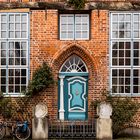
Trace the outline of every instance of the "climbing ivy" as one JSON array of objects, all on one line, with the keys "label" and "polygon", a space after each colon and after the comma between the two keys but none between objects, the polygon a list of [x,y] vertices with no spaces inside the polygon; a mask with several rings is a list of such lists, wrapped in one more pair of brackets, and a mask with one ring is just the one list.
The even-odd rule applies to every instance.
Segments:
[{"label": "climbing ivy", "polygon": [[33,74],[32,80],[30,81],[27,89],[25,93],[26,93],[26,95],[32,96],[32,95],[41,91],[46,88],[50,85],[54,83],[53,77],[50,67],[45,63],[43,63],[42,66],[39,67]]},{"label": "climbing ivy", "polygon": [[74,6],[75,9],[79,10],[84,8],[86,0],[68,0],[68,3],[73,6]]}]

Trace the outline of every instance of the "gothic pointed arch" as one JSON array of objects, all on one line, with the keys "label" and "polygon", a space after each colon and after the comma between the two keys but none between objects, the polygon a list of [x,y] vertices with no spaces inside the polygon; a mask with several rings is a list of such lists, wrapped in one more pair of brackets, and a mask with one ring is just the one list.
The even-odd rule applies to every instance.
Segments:
[{"label": "gothic pointed arch", "polygon": [[56,56],[52,62],[52,66],[54,70],[54,74],[55,72],[56,74],[57,75],[62,66],[66,61],[67,60],[73,55],[75,55],[79,57],[85,64],[87,68],[89,73],[90,73],[90,75],[91,77],[94,73],[93,69],[94,71],[95,69],[93,61],[94,63],[94,61],[90,55],[89,52],[88,52],[84,49],[82,49],[84,48],[77,45],[75,45],[67,47],[67,49],[62,50],[61,53],[60,53]]}]

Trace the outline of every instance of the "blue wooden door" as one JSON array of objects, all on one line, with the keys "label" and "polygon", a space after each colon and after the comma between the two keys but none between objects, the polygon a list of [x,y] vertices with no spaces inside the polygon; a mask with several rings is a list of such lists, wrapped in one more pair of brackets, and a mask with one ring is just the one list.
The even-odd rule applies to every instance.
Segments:
[{"label": "blue wooden door", "polygon": [[65,83],[64,82],[65,87],[64,89],[65,99],[65,103],[64,101],[65,105],[64,104],[65,112],[65,119],[70,120],[86,120],[87,118],[87,77],[78,76],[74,76],[72,77],[66,77],[64,81]]}]

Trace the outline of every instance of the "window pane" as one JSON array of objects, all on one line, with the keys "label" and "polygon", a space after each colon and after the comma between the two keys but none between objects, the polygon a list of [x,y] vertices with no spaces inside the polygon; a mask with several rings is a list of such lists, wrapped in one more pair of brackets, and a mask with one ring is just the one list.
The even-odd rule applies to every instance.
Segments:
[{"label": "window pane", "polygon": [[125,59],[125,65],[131,65],[131,60],[129,59]]},{"label": "window pane", "polygon": [[119,38],[124,38],[125,36],[125,32],[123,31],[119,31]]},{"label": "window pane", "polygon": [[21,29],[22,31],[26,31],[27,29],[27,24],[25,23],[23,24],[21,24]]},{"label": "window pane", "polygon": [[20,24],[18,23],[16,24],[15,25],[15,30],[19,31],[20,29]]},{"label": "window pane", "polygon": [[15,76],[20,76],[20,69],[15,69]]},{"label": "window pane", "polygon": [[116,86],[112,86],[112,93],[118,93],[118,87]]},{"label": "window pane", "polygon": [[61,25],[61,30],[67,30],[67,26],[68,25],[65,24]]},{"label": "window pane", "polygon": [[7,27],[6,24],[2,23],[4,24],[1,24],[1,30],[6,30]]},{"label": "window pane", "polygon": [[15,38],[21,38],[20,33],[21,32],[16,31],[15,34]]},{"label": "window pane", "polygon": [[136,31],[134,33],[134,38],[139,38],[139,33],[140,32]]},{"label": "window pane", "polygon": [[125,78],[125,85],[130,85],[130,78]]},{"label": "window pane", "polygon": [[21,42],[21,49],[27,50],[26,49],[27,43],[25,42]]},{"label": "window pane", "polygon": [[5,42],[1,42],[1,49],[6,49],[6,43]]},{"label": "window pane", "polygon": [[1,52],[1,57],[6,57],[6,52],[7,51],[3,50]]},{"label": "window pane", "polygon": [[15,58],[15,65],[20,65],[20,58]]},{"label": "window pane", "polygon": [[21,21],[23,22],[27,22],[27,15],[24,15],[24,13],[21,17]]},{"label": "window pane", "polygon": [[1,84],[6,84],[6,78],[1,78]]},{"label": "window pane", "polygon": [[83,32],[82,34],[82,38],[83,38],[87,39],[88,37],[88,32]]},{"label": "window pane", "polygon": [[1,86],[1,91],[4,93],[6,93],[6,86]]},{"label": "window pane", "polygon": [[118,65],[117,60],[118,59],[112,59],[112,65]]},{"label": "window pane", "polygon": [[21,84],[26,84],[26,78],[21,78]]},{"label": "window pane", "polygon": [[82,26],[82,30],[88,30],[88,25],[87,24],[83,24]]},{"label": "window pane", "polygon": [[76,37],[77,39],[81,38],[81,32],[76,32]]},{"label": "window pane", "polygon": [[1,69],[1,76],[6,76],[6,70],[5,69]]},{"label": "window pane", "polygon": [[112,85],[117,85],[117,78],[112,78]]},{"label": "window pane", "polygon": [[112,31],[112,38],[118,38],[118,31],[114,31],[113,33]]},{"label": "window pane", "polygon": [[127,21],[131,21],[131,15],[130,14],[126,14],[125,20]]},{"label": "window pane", "polygon": [[1,34],[1,38],[6,38],[6,31],[2,31]]},{"label": "window pane", "polygon": [[9,51],[9,57],[14,57],[14,51]]},{"label": "window pane", "polygon": [[7,19],[6,15],[1,15],[1,22],[5,23],[7,20]]},{"label": "window pane", "polygon": [[22,30],[21,34],[21,38],[26,38],[26,33],[28,32],[23,32]]},{"label": "window pane", "polygon": [[125,86],[125,93],[130,93],[130,86]]},{"label": "window pane", "polygon": [[20,84],[20,78],[15,78],[15,84]]},{"label": "window pane", "polygon": [[21,57],[26,57],[26,51],[21,51]]},{"label": "window pane", "polygon": [[113,50],[112,55],[112,57],[117,57],[118,55],[118,51],[117,50]]},{"label": "window pane", "polygon": [[15,14],[17,15],[15,15],[15,20],[16,22],[20,22],[20,15]]},{"label": "window pane", "polygon": [[112,70],[112,76],[117,76],[117,70]]},{"label": "window pane", "polygon": [[1,58],[1,65],[6,65],[6,59],[5,58]]},{"label": "window pane", "polygon": [[66,32],[62,32],[61,35],[62,40],[63,39],[67,38],[67,36]]},{"label": "window pane", "polygon": [[22,58],[21,61],[21,65],[26,65],[26,58]]},{"label": "window pane", "polygon": [[8,89],[9,93],[13,93],[14,91],[14,87],[13,86],[9,86],[9,91]]},{"label": "window pane", "polygon": [[20,86],[15,86],[15,92],[18,93],[20,92]]},{"label": "window pane", "polygon": [[14,24],[9,24],[9,30],[14,31]]},{"label": "window pane", "polygon": [[14,70],[13,69],[9,69],[9,76],[14,76]]},{"label": "window pane", "polygon": [[72,16],[68,16],[67,19],[68,24],[69,23],[73,23],[74,17]]},{"label": "window pane", "polygon": [[134,23],[134,29],[137,30],[139,29],[139,23]]},{"label": "window pane", "polygon": [[14,65],[14,59],[13,58],[9,58],[9,65]]},{"label": "window pane", "polygon": [[9,15],[9,22],[14,22],[14,15]]},{"label": "window pane", "polygon": [[125,17],[124,14],[119,14],[119,21],[124,21]]},{"label": "window pane", "polygon": [[134,42],[134,49],[139,49],[139,42]]},{"label": "window pane", "polygon": [[14,37],[14,32],[12,31],[13,32],[9,32],[9,36],[10,38],[14,38],[15,36]]},{"label": "window pane", "polygon": [[82,31],[81,30],[82,26],[77,24],[76,26],[76,30]]},{"label": "window pane", "polygon": [[[27,14],[21,13],[16,13],[10,14],[12,13],[6,13],[4,14],[0,13],[0,23],[1,21],[0,30],[0,39],[1,37],[0,44],[0,53],[1,59],[0,57],[0,62],[2,66],[0,70],[0,76],[1,74],[0,81],[0,90],[4,92],[5,93],[13,95],[15,93],[19,93],[24,89],[25,91],[26,87],[27,75],[26,70],[28,70],[27,60],[28,40],[27,36],[28,30],[28,25]],[[5,42],[1,39],[5,38]],[[24,40],[21,39],[24,38]],[[22,67],[20,66],[23,65]]]},{"label": "window pane", "polygon": [[112,21],[118,21],[118,14],[113,14]]},{"label": "window pane", "polygon": [[26,69],[22,69],[21,71],[21,75],[24,76],[26,76]]},{"label": "window pane", "polygon": [[14,78],[9,78],[9,84],[14,84]]},{"label": "window pane", "polygon": [[139,14],[134,14],[134,21],[139,21]]}]

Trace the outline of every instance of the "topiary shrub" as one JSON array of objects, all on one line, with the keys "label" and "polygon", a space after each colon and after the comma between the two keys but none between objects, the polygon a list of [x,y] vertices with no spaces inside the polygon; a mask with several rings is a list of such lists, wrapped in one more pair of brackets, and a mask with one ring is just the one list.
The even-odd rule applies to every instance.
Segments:
[{"label": "topiary shrub", "polygon": [[32,95],[41,91],[49,86],[54,83],[53,77],[50,67],[45,63],[43,63],[42,66],[41,66],[33,73],[33,77],[31,81],[30,80],[26,93],[25,91],[26,95],[32,96]]},{"label": "topiary shrub", "polygon": [[125,97],[123,98],[119,97],[115,97],[111,96],[109,92],[104,90],[102,94],[102,98],[99,100],[94,101],[92,104],[96,108],[99,103],[104,102],[102,101],[109,102],[112,106],[112,117],[111,115],[112,120],[112,124],[113,136],[116,137],[117,137],[118,133],[126,126],[124,125],[129,125],[132,121],[134,116],[137,112],[140,107],[140,104],[138,102],[134,101],[133,100],[131,97]]},{"label": "topiary shrub", "polygon": [[68,3],[73,6],[74,6],[74,8],[79,10],[83,8],[84,8],[86,0],[68,0]]}]

